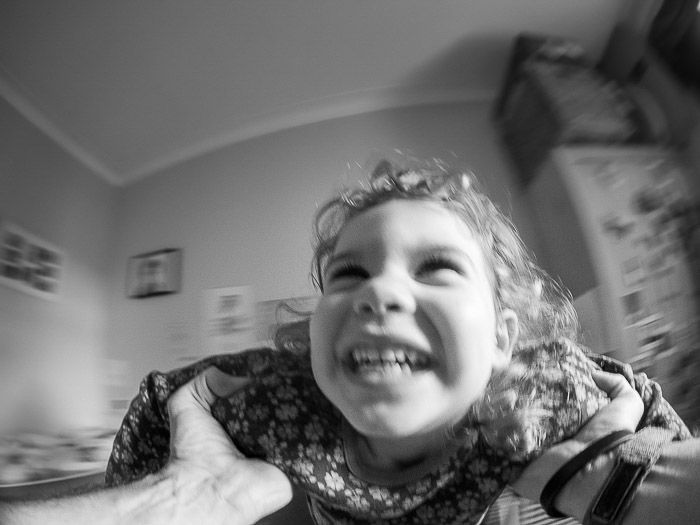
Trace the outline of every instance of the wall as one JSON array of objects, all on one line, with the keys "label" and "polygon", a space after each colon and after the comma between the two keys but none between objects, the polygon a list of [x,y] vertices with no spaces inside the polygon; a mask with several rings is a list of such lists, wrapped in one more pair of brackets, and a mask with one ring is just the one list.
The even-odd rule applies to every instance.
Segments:
[{"label": "wall", "polygon": [[64,253],[62,289],[57,301],[47,301],[0,285],[0,436],[19,430],[53,429],[97,424],[102,416],[104,399],[101,381],[105,346],[106,307],[113,273],[111,252],[118,190],[99,179],[59,148],[0,99],[0,219],[11,222],[54,245]]},{"label": "wall", "polygon": [[[202,290],[211,287],[253,285],[257,300],[267,300],[314,293],[308,277],[311,252],[311,221],[314,209],[343,184],[348,172],[347,164],[367,160],[393,148],[407,149],[419,156],[436,156],[448,159],[454,154],[474,169],[503,208],[512,211],[526,241],[533,242],[528,214],[512,190],[511,170],[502,157],[490,118],[490,103],[486,102],[386,110],[304,126],[240,143],[126,187],[119,213],[121,222],[116,255],[121,286],[111,307],[109,357],[122,363],[123,388],[110,390],[111,397],[131,398],[141,377],[152,369],[163,369],[183,364],[187,358],[205,353],[201,333]],[[183,286],[180,294],[128,300],[123,292],[127,258],[136,254],[166,247],[183,248]]]},{"label": "wall", "polygon": [[[347,163],[364,162],[394,148],[408,149],[417,156],[439,156],[473,168],[502,207],[513,215],[527,242],[534,243],[528,210],[522,208],[508,164],[501,154],[491,122],[489,101],[471,103],[392,109],[299,127],[241,143],[194,160],[124,188],[111,187],[79,165],[7,105],[0,103],[0,218],[14,223],[56,246],[66,254],[62,292],[57,302],[43,300],[0,286],[0,435],[19,430],[49,430],[114,421],[104,417],[108,400],[131,399],[142,376],[152,369],[168,369],[205,354],[201,329],[202,291],[211,287],[251,284],[259,301],[314,293],[308,276],[311,247],[310,224],[315,207],[346,182],[354,182]],[[126,262],[131,255],[166,247],[183,248],[183,285],[181,293],[138,300],[125,298]],[[108,415],[123,414],[123,405]]]}]

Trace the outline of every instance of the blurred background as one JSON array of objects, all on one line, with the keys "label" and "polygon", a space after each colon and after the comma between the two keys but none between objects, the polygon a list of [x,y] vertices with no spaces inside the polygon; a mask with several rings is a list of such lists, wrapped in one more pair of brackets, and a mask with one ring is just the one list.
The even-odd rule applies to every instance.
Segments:
[{"label": "blurred background", "polygon": [[[0,5],[0,474],[6,485],[102,470],[116,428],[145,373],[182,366],[207,354],[267,342],[279,300],[292,298],[303,308],[313,308],[315,292],[309,278],[311,219],[317,205],[358,175],[357,166],[396,149],[473,168],[495,200],[512,218],[539,261],[571,290],[582,320],[585,341],[596,351],[627,360],[659,379],[672,402],[689,422],[699,421],[698,358],[698,207],[700,156],[700,100],[697,75],[699,33],[697,2],[666,2],[659,0],[457,0],[295,1],[275,0],[194,2],[5,0]],[[150,292],[138,292],[137,261],[167,262],[168,272]]]}]

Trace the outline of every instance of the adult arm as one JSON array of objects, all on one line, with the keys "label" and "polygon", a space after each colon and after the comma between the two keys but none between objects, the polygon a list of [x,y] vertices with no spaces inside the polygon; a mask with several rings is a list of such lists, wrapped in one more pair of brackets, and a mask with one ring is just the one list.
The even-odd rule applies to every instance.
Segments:
[{"label": "adult arm", "polygon": [[700,514],[700,498],[698,494],[700,479],[700,439],[695,438],[688,440],[668,443],[664,448],[662,455],[640,487],[629,511],[624,520],[624,524],[696,523]]},{"label": "adult arm", "polygon": [[[623,520],[626,524],[691,523],[700,515],[700,500],[697,496],[698,486],[700,482],[700,438],[669,442],[663,449],[661,456],[637,491],[631,506]],[[537,502],[544,486],[557,469],[592,442],[613,430],[627,429],[635,430],[644,408],[640,398],[626,380],[618,375],[595,371],[594,378],[601,388],[607,391],[613,401],[597,413],[585,427],[573,438],[551,448],[539,458],[530,464],[521,477],[513,486],[515,492]],[[586,511],[613,469],[615,461],[613,455],[605,455],[598,458],[575,476],[565,485],[555,501],[555,507],[562,512],[583,522]]]},{"label": "adult arm", "polygon": [[291,486],[285,475],[275,467],[258,460],[247,459],[237,451],[221,427],[210,415],[210,406],[218,396],[229,395],[244,384],[244,379],[231,377],[211,367],[180,388],[167,402],[171,426],[170,458],[165,468],[130,484],[81,495],[34,502],[0,503],[0,523],[8,525],[27,525],[51,523],[92,523],[109,525],[127,523],[159,524],[166,523],[173,525],[196,523],[206,517],[206,523],[224,523],[236,525],[249,525],[284,506],[292,499]]}]

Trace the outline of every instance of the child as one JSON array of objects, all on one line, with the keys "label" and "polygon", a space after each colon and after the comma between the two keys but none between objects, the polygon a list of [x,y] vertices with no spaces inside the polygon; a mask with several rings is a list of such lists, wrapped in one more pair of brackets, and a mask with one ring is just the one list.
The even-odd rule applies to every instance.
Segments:
[{"label": "child", "polygon": [[608,358],[591,354],[574,343],[577,329],[576,316],[567,295],[533,263],[512,226],[466,174],[454,173],[437,161],[401,169],[384,160],[374,170],[368,184],[338,196],[318,211],[315,224],[316,242],[312,275],[322,295],[312,319],[279,328],[275,349],[255,349],[241,354],[216,356],[167,374],[151,373],[142,384],[117,435],[107,472],[108,485],[122,484],[159,469],[167,462],[169,438],[166,403],[169,395],[198,372],[213,365],[228,373],[252,377],[252,383],[230,398],[216,402],[212,411],[242,453],[274,464],[307,493],[310,511],[317,523],[383,523],[390,524],[477,523],[492,502],[535,456],[551,445],[575,433],[607,399],[592,380],[591,370],[597,367],[624,374],[641,395],[646,407],[642,424],[670,427],[678,439],[690,437],[688,430],[661,396],[658,386]]}]

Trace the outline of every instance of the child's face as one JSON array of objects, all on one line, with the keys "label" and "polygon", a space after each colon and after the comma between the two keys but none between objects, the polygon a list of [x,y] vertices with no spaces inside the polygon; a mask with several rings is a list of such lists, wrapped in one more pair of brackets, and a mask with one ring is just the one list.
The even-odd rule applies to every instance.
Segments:
[{"label": "child's face", "polygon": [[511,341],[497,336],[498,329],[492,290],[483,253],[467,226],[451,211],[433,202],[394,200],[369,209],[348,222],[340,233],[336,247],[324,273],[324,293],[311,322],[311,357],[314,376],[322,391],[338,408],[357,431],[369,438],[397,440],[443,435],[445,430],[463,418],[471,404],[482,395],[493,368],[505,366],[510,358]]}]

